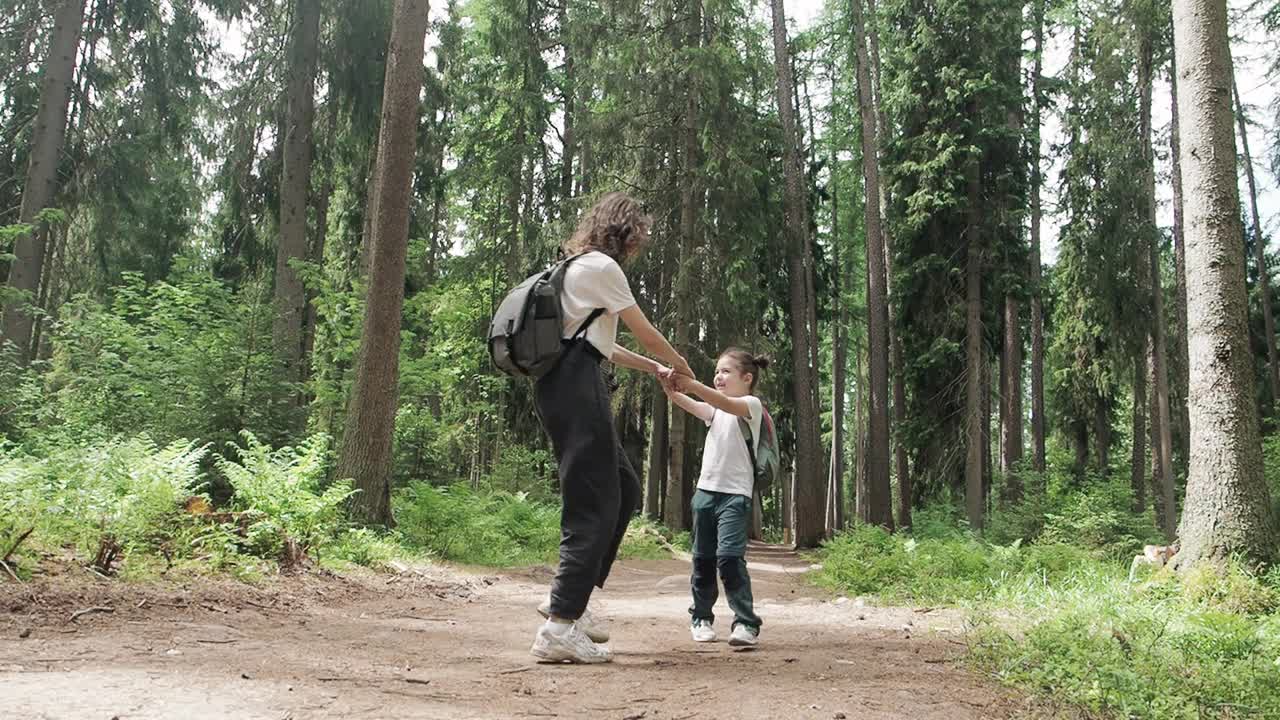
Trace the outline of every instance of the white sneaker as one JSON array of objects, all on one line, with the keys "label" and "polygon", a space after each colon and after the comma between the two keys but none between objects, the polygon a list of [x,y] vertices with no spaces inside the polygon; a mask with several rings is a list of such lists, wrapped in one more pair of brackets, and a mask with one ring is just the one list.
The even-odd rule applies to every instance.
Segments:
[{"label": "white sneaker", "polygon": [[704,619],[693,620],[691,627],[691,633],[693,641],[702,643],[713,642],[717,639],[717,634],[713,627],[711,622]]},{"label": "white sneaker", "polygon": [[594,643],[574,622],[565,633],[555,633],[548,629],[545,624],[538,630],[530,653],[544,662],[568,662],[588,664],[609,662],[613,659],[610,647]]},{"label": "white sneaker", "polygon": [[729,646],[740,647],[745,647],[756,646],[758,643],[758,631],[741,624],[737,624],[733,629],[729,641]]},{"label": "white sneaker", "polygon": [[[577,624],[581,629],[593,642],[600,643],[609,642],[610,634],[603,621],[597,619],[591,609],[593,603],[589,603],[588,607],[578,619]],[[537,607],[537,612],[544,618],[550,618],[550,601],[546,600]]]}]

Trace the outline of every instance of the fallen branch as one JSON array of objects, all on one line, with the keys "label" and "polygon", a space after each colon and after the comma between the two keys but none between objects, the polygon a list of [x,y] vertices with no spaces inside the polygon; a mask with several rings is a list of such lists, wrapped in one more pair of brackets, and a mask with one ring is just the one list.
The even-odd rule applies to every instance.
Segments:
[{"label": "fallen branch", "polygon": [[0,560],[0,566],[15,582],[22,583],[21,579],[18,576],[15,571],[11,568],[7,562]]},{"label": "fallen branch", "polygon": [[528,671],[533,668],[530,666],[521,667],[500,671],[496,674],[503,675],[522,673]]},{"label": "fallen branch", "polygon": [[4,554],[0,559],[6,565],[11,561],[11,557],[17,549],[33,532],[36,527],[32,526],[22,533]]},{"label": "fallen branch", "polygon": [[114,613],[114,608],[102,606],[95,606],[78,611],[72,614],[69,621],[73,622],[83,615],[100,612],[105,613]]},{"label": "fallen branch", "polygon": [[409,677],[405,677],[404,681],[411,684],[416,684],[427,685],[431,683],[431,679],[425,679]]},{"label": "fallen branch", "polygon": [[210,644],[228,644],[233,643],[238,641],[235,639],[209,639],[197,638],[195,642]]}]

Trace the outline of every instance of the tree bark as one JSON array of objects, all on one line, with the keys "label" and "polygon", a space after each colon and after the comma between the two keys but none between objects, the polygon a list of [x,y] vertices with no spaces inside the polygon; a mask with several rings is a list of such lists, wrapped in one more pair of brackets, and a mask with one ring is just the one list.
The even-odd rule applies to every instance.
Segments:
[{"label": "tree bark", "polygon": [[[830,537],[844,528],[843,504],[845,395],[847,353],[846,349],[847,313],[841,296],[843,271],[840,261],[840,250],[838,189],[833,181],[831,194],[832,212],[832,245],[833,316],[837,318],[833,338],[832,396],[832,442],[831,446],[830,479],[828,490],[827,533]],[[829,161],[830,170],[834,179],[838,168],[836,153],[831,149]]]},{"label": "tree bark", "polygon": [[1032,403],[1033,467],[1037,473],[1044,473],[1046,468],[1046,429],[1044,395],[1044,352],[1043,289],[1041,263],[1041,242],[1042,208],[1040,197],[1042,178],[1040,166],[1040,112],[1043,104],[1041,87],[1044,35],[1044,0],[1037,0],[1034,5],[1035,19],[1035,44],[1032,81],[1032,92],[1035,117],[1033,121],[1030,189],[1031,199],[1031,261],[1030,266],[1031,286],[1031,381]]},{"label": "tree bark", "polygon": [[[890,346],[890,375],[893,388],[893,418],[896,428],[903,428],[906,422],[905,369],[902,344],[898,329],[893,293],[894,240],[887,219],[893,201],[888,182],[879,182],[886,279],[887,332]],[[892,131],[885,109],[881,86],[881,59],[878,35],[876,0],[867,0],[866,28],[869,45],[875,106],[876,110],[880,168],[884,167],[889,137]],[[905,530],[911,526],[912,484],[906,444],[895,434],[891,433],[899,495],[897,527]]]},{"label": "tree bark", "polygon": [[649,459],[643,511],[646,517],[655,521],[662,519],[662,495],[666,482],[668,443],[668,399],[660,387],[654,387],[652,399],[653,422],[649,448]]},{"label": "tree bark", "polygon": [[1172,437],[1163,300],[1164,296],[1159,261],[1154,152],[1152,143],[1153,41],[1150,31],[1145,31],[1141,40],[1139,63],[1140,119],[1144,165],[1145,196],[1147,228],[1145,234],[1152,303],[1152,323],[1151,327],[1153,386],[1156,414],[1152,420],[1158,424],[1153,428],[1159,441],[1152,449],[1159,467],[1160,487],[1164,510],[1162,526],[1170,543],[1174,538],[1176,505],[1172,464]]},{"label": "tree bark", "polygon": [[287,106],[286,132],[283,141],[283,168],[280,191],[280,232],[276,255],[275,288],[276,313],[273,333],[278,355],[290,381],[302,381],[304,372],[304,343],[303,328],[307,305],[305,290],[300,276],[290,262],[308,259],[307,222],[313,151],[314,99],[321,8],[319,0],[296,0],[293,4]]},{"label": "tree bark", "polygon": [[813,363],[817,329],[813,322],[814,310],[810,305],[812,262],[803,174],[800,162],[796,113],[792,98],[794,93],[783,0],[771,0],[772,28],[777,86],[776,98],[782,123],[785,183],[784,204],[789,253],[790,317],[795,398],[796,470],[794,495],[795,541],[798,547],[815,547],[822,539],[826,478],[820,470],[821,464],[816,387],[817,369]]},{"label": "tree bark", "polygon": [[[84,22],[85,0],[63,0],[55,10],[54,24],[42,75],[39,106],[34,126],[19,215],[19,223],[36,225],[37,215],[52,204],[58,188],[58,166],[66,131],[69,105],[72,93],[76,57]],[[37,302],[46,249],[47,229],[33,226],[33,231],[19,236],[15,243],[7,283],[9,289],[18,294],[5,302],[0,347],[10,342],[16,348],[19,361],[25,365],[30,359],[34,315],[27,306]]]},{"label": "tree bark", "polygon": [[1145,513],[1146,503],[1145,487],[1146,469],[1146,446],[1147,434],[1146,419],[1149,409],[1147,398],[1147,365],[1145,357],[1139,354],[1134,356],[1132,428],[1131,485],[1134,512],[1138,514]]},{"label": "tree bark", "polygon": [[1179,59],[1179,115],[1182,122],[1181,166],[1185,188],[1184,205],[1191,384],[1189,394],[1191,450],[1186,496],[1180,527],[1181,548],[1174,565],[1182,570],[1204,560],[1222,560],[1237,552],[1249,560],[1270,561],[1275,555],[1276,526],[1264,477],[1247,326],[1247,301],[1244,260],[1238,248],[1242,234],[1234,149],[1230,89],[1232,70],[1229,50],[1227,9],[1224,0],[1173,0],[1173,19],[1176,49]]},{"label": "tree bark", "polygon": [[567,1],[560,6],[559,19],[564,57],[564,129],[560,176],[561,214],[565,213],[567,205],[566,201],[572,197],[573,183],[573,165],[576,148],[576,106],[577,80],[576,53],[572,42],[569,28],[568,5]]},{"label": "tree bark", "polygon": [[358,359],[336,473],[337,478],[351,478],[359,491],[351,500],[352,515],[363,523],[389,525],[393,522],[390,503],[390,482],[395,418],[398,395],[398,365],[413,168],[415,161],[421,90],[424,76],[423,59],[428,17],[428,0],[396,0],[385,77],[377,167],[377,213],[374,221],[370,280]]},{"label": "tree bark", "polygon": [[1246,179],[1249,195],[1255,261],[1259,282],[1260,301],[1264,323],[1264,339],[1267,353],[1270,400],[1266,415],[1274,414],[1275,403],[1280,400],[1280,364],[1277,360],[1276,331],[1272,309],[1272,295],[1270,291],[1270,278],[1266,260],[1266,241],[1258,210],[1257,187],[1247,133],[1247,122],[1244,109],[1233,73],[1232,87]]},{"label": "tree bark", "polygon": [[855,517],[862,522],[866,515],[863,505],[866,501],[868,492],[866,487],[867,469],[867,458],[866,445],[867,427],[866,416],[867,384],[864,369],[863,350],[859,342],[855,347],[856,366],[855,423],[856,427],[854,441],[856,450],[853,507]]},{"label": "tree bark", "polygon": [[965,491],[967,519],[972,530],[980,533],[984,524],[983,443],[982,393],[984,368],[982,363],[981,328],[981,213],[980,203],[981,193],[978,158],[969,159],[965,178],[968,185],[969,219],[966,235],[966,434],[967,450],[965,468]]},{"label": "tree bark", "polygon": [[[673,346],[686,358],[689,354],[690,327],[694,320],[692,289],[694,264],[694,250],[698,243],[698,203],[702,196],[697,190],[698,174],[698,111],[697,79],[690,70],[686,82],[685,109],[681,131],[681,207],[679,263],[676,272],[676,323]],[[683,500],[688,493],[685,463],[686,428],[689,421],[689,415],[672,403],[669,422],[669,463],[667,472],[668,488],[664,513],[666,524],[673,529],[687,529],[689,525],[688,513]],[[694,2],[686,36],[686,48],[697,48],[701,38],[701,2]]]},{"label": "tree bark", "polygon": [[887,276],[880,187],[879,144],[870,68],[865,36],[865,22],[861,0],[853,0],[852,7],[863,157],[865,234],[867,239],[867,290],[869,381],[870,401],[868,419],[866,499],[862,504],[864,522],[893,529],[892,501],[890,488],[888,390],[888,366],[889,362]]},{"label": "tree bark", "polygon": [[1181,464],[1185,472],[1190,450],[1190,438],[1188,404],[1189,374],[1189,357],[1187,323],[1187,297],[1183,211],[1183,195],[1180,153],[1180,124],[1178,110],[1178,87],[1176,53],[1172,53],[1170,79],[1172,108],[1171,119],[1171,147],[1173,206],[1173,227],[1172,231],[1175,254],[1177,293],[1177,318],[1180,335],[1178,346],[1179,357],[1177,385],[1179,401],[1178,413]]},{"label": "tree bark", "polygon": [[1002,401],[1004,421],[1001,430],[1002,451],[1001,460],[1001,469],[1004,476],[1004,500],[1014,504],[1021,500],[1023,489],[1018,470],[1023,458],[1022,405],[1022,345],[1019,302],[1012,293],[1005,295],[1004,312],[1004,349],[1002,361],[1002,375],[1005,383],[1002,392]]}]

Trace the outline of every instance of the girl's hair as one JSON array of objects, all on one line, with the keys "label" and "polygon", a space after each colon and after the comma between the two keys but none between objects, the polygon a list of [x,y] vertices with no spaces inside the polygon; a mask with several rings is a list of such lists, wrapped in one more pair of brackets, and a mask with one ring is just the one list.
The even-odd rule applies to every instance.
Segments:
[{"label": "girl's hair", "polygon": [[760,378],[760,373],[768,367],[770,360],[767,356],[757,355],[738,347],[731,347],[722,352],[721,357],[728,357],[736,364],[740,372],[752,374],[752,379],[749,390],[753,393]]},{"label": "girl's hair", "polygon": [[652,224],[652,219],[638,200],[623,192],[612,192],[605,195],[583,215],[576,230],[563,245],[566,254],[573,255],[594,250],[602,252],[620,263],[633,257],[648,239],[648,232]]}]

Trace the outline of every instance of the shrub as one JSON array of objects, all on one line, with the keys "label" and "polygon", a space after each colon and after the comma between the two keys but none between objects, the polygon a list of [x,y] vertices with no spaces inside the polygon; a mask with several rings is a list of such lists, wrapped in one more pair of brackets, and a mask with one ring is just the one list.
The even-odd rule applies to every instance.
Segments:
[{"label": "shrub", "polygon": [[558,507],[533,501],[523,494],[495,493],[478,493],[461,484],[438,488],[424,483],[414,483],[397,494],[393,500],[400,533],[409,547],[429,552],[442,558],[464,563],[498,566],[517,566],[551,562],[556,558],[560,535]]},{"label": "shrub", "polygon": [[349,482],[344,481],[323,487],[329,444],[327,436],[315,435],[296,448],[286,447],[273,450],[259,442],[250,432],[243,431],[244,447],[234,447],[239,462],[220,456],[216,459],[217,465],[235,491],[234,507],[252,514],[253,518],[248,528],[248,543],[253,553],[265,557],[280,557],[289,541],[295,542],[302,553],[314,553],[336,536],[343,523],[342,505],[353,493]]}]

